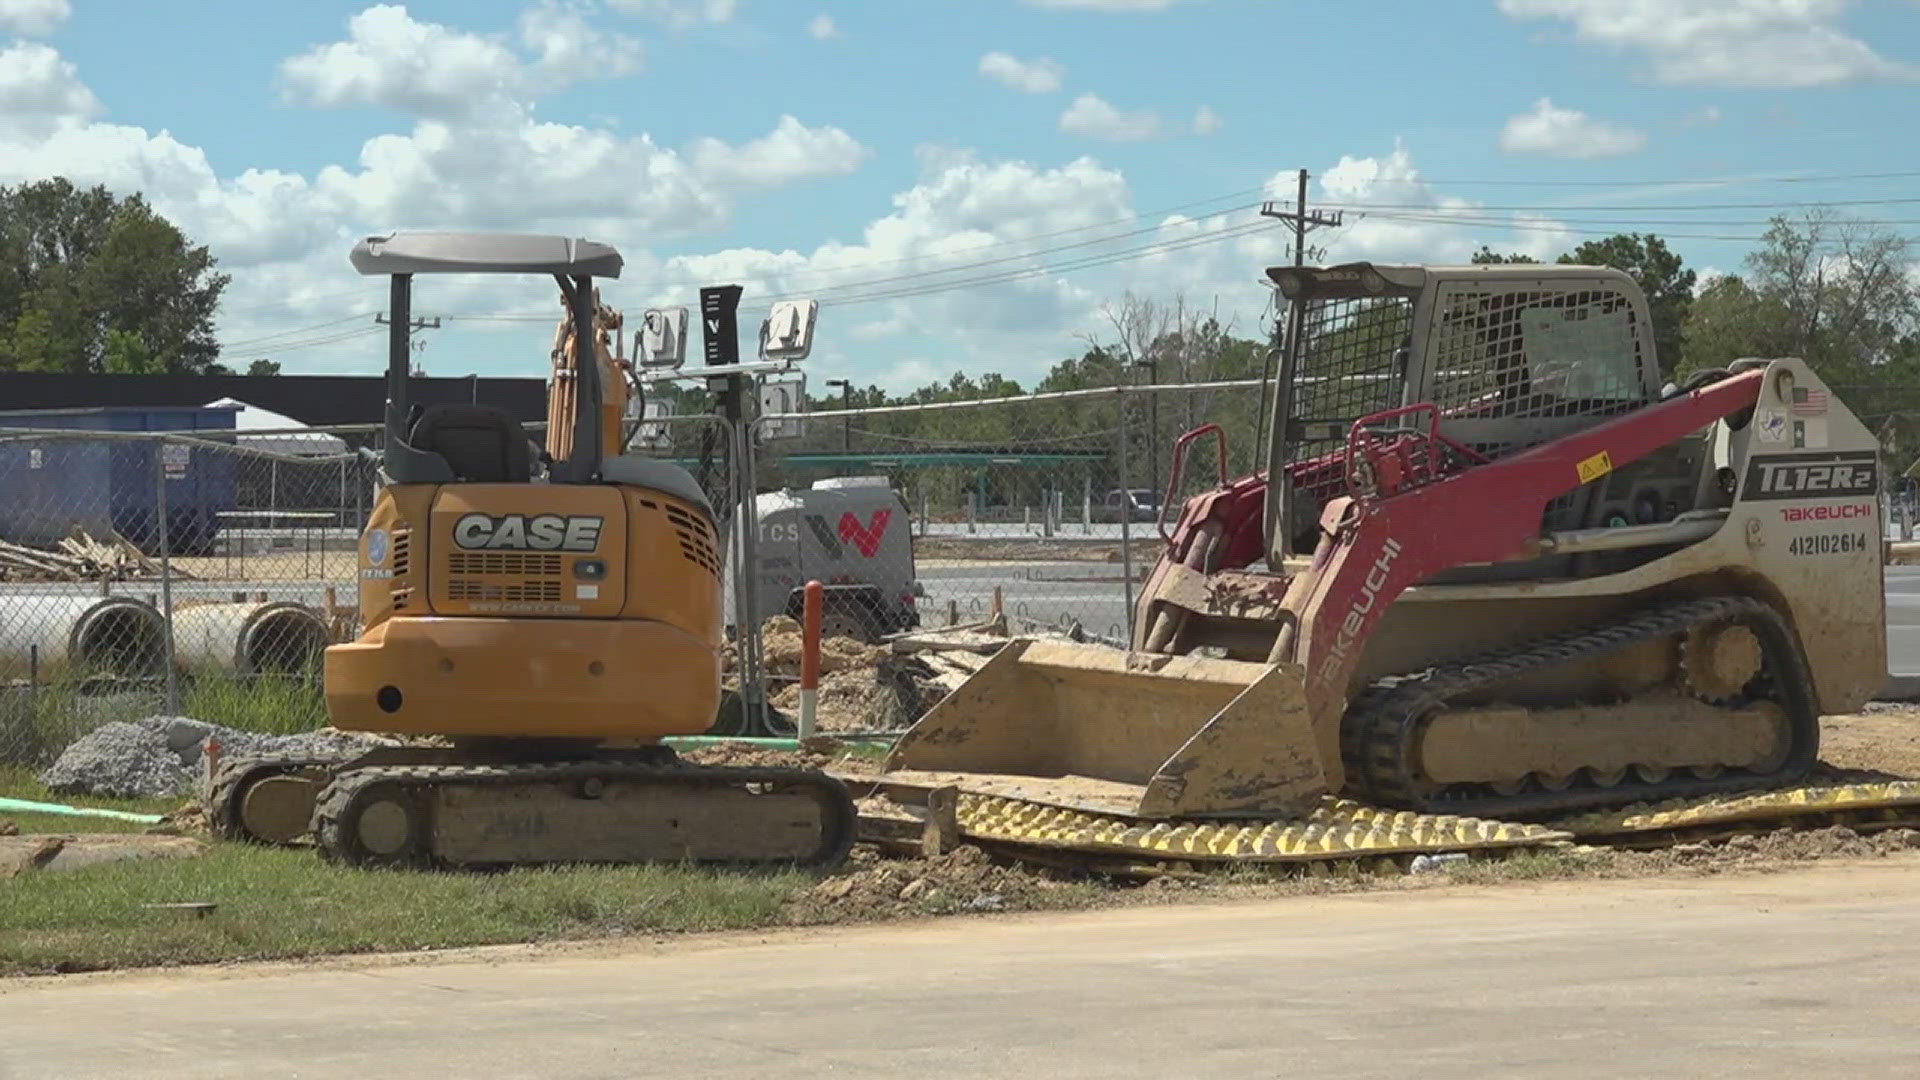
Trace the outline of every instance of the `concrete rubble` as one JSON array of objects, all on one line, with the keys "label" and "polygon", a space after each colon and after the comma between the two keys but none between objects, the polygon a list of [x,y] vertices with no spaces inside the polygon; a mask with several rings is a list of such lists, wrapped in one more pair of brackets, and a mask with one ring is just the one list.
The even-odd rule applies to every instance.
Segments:
[{"label": "concrete rubble", "polygon": [[108,722],[70,744],[39,778],[53,794],[100,796],[118,798],[162,798],[190,794],[205,774],[205,750],[209,738],[217,739],[223,754],[308,753],[330,754],[360,750],[391,741],[374,736],[340,732],[327,728],[295,735],[273,735],[245,732],[185,717],[153,716],[141,720]]}]

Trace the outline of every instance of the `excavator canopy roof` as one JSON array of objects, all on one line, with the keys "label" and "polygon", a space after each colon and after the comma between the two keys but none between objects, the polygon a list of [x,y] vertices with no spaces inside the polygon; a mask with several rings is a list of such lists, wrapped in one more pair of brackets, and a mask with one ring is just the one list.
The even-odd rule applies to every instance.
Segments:
[{"label": "excavator canopy roof", "polygon": [[515,273],[618,278],[623,264],[622,256],[610,245],[582,239],[550,235],[493,233],[409,232],[367,237],[356,244],[350,256],[354,268],[363,275],[385,275],[431,273]]}]

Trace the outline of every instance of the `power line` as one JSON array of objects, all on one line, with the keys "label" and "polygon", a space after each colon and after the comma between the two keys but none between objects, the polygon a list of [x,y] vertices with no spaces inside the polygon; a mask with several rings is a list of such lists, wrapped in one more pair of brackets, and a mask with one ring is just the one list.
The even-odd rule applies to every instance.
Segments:
[{"label": "power line", "polygon": [[1422,182],[1434,185],[1468,186],[1640,187],[1714,185],[1821,183],[1857,180],[1898,179],[1920,177],[1920,171],[1893,171],[1887,172],[1814,175],[1806,176],[1714,177],[1637,180],[1582,180],[1572,179],[1550,180],[1505,179],[1432,179],[1421,177]]},{"label": "power line", "polygon": [[279,339],[293,337],[375,315],[374,311],[363,311],[303,327],[296,328],[230,343],[219,343],[222,351],[243,351],[258,346],[269,346]]},{"label": "power line", "polygon": [[1307,205],[1309,171],[1303,168],[1297,172],[1297,192],[1294,211],[1284,212],[1275,209],[1276,203],[1268,202],[1262,205],[1260,212],[1263,217],[1285,220],[1293,222],[1295,235],[1294,252],[1294,266],[1304,266],[1306,234],[1314,228],[1327,227],[1338,227],[1341,223],[1341,214],[1336,211],[1330,215],[1322,212],[1309,212]]},{"label": "power line", "polygon": [[[1718,203],[1600,205],[1482,205],[1462,206],[1462,210],[1481,212],[1551,212],[1564,211],[1583,212],[1606,211],[1637,213],[1648,211],[1679,212],[1698,210],[1748,209],[1821,209],[1852,206],[1885,205],[1907,205],[1920,203],[1920,198],[1901,197],[1895,198],[1794,201],[1781,202],[1753,201]],[[1398,210],[1445,210],[1444,206],[1432,202],[1420,203],[1343,202],[1324,204],[1355,212],[1364,212],[1373,209]]]}]

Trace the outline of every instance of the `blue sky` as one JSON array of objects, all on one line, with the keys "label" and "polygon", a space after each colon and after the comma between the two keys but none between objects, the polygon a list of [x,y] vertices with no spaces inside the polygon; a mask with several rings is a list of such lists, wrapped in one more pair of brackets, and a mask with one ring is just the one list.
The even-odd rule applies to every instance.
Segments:
[{"label": "blue sky", "polygon": [[[1315,236],[1333,258],[1459,262],[1481,244],[1551,256],[1593,233],[1659,231],[1698,269],[1735,270],[1770,213],[1789,201],[1828,201],[1912,235],[1920,212],[1920,153],[1913,135],[1920,92],[1920,4],[1912,0],[1374,0],[894,0],[479,0],[406,4],[0,0],[0,184],[60,174],[145,193],[236,275],[218,327],[232,362],[271,355],[292,373],[376,370],[382,284],[353,275],[345,255],[355,237],[396,227],[568,232],[616,243],[629,263],[605,297],[633,314],[650,304],[692,303],[702,283],[745,284],[744,324],[777,297],[816,296],[824,305],[810,374],[906,388],[963,369],[1029,379],[1109,329],[1101,308],[1128,293],[1217,307],[1241,333],[1259,332],[1262,267],[1287,258],[1284,237],[1254,209],[1262,197],[1291,198],[1293,169],[1313,172],[1312,202],[1343,207],[1347,225]],[[422,283],[417,313],[447,316],[421,355],[432,374],[542,374],[555,297],[539,280],[440,279]]]}]

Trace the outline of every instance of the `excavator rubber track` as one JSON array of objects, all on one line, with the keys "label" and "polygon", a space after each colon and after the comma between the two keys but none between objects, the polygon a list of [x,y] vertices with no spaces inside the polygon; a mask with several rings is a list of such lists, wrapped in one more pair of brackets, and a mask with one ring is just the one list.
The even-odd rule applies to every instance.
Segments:
[{"label": "excavator rubber track", "polygon": [[[1794,633],[1773,606],[1747,596],[1722,596],[1658,604],[1624,620],[1552,636],[1534,644],[1376,681],[1350,708],[1343,722],[1342,751],[1355,799],[1380,805],[1420,811],[1522,821],[1637,804],[1696,799],[1757,789],[1790,787],[1802,781],[1814,766],[1819,746],[1819,727],[1810,674]],[[1632,769],[1612,783],[1598,783],[1591,769],[1577,769],[1560,790],[1545,790],[1536,778],[1527,778],[1527,789],[1504,795],[1483,784],[1434,785],[1421,777],[1421,728],[1456,699],[1519,677],[1589,660],[1661,638],[1677,638],[1697,628],[1731,624],[1745,626],[1758,640],[1763,666],[1737,697],[1742,701],[1771,701],[1785,712],[1789,743],[1781,760],[1768,770],[1730,769],[1713,776],[1679,770],[1653,780]]]},{"label": "excavator rubber track", "polygon": [[341,770],[318,795],[312,829],[323,857],[341,864],[364,867],[485,868],[562,863],[684,863],[733,866],[793,866],[830,870],[844,861],[855,838],[856,806],[843,783],[815,770],[580,760],[506,765],[378,765]]},{"label": "excavator rubber track", "polygon": [[306,815],[289,813],[274,815],[286,819],[286,828],[262,827],[258,820],[250,828],[246,801],[261,782],[281,777],[296,777],[315,787],[334,769],[352,760],[358,754],[349,752],[328,756],[305,754],[257,755],[225,758],[216,768],[204,800],[209,830],[217,839],[285,846],[307,831]]}]

